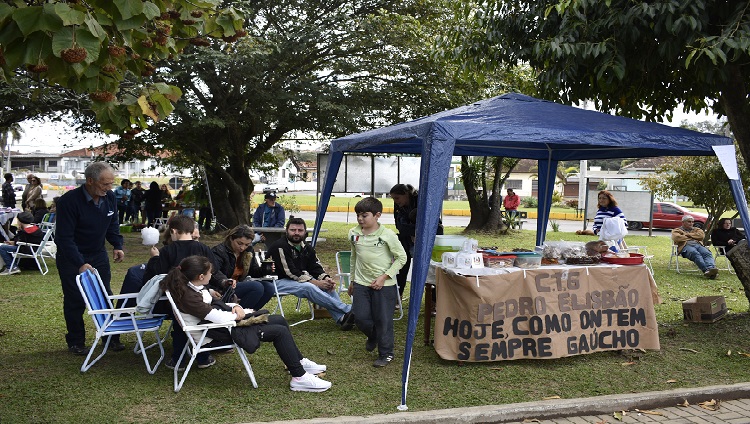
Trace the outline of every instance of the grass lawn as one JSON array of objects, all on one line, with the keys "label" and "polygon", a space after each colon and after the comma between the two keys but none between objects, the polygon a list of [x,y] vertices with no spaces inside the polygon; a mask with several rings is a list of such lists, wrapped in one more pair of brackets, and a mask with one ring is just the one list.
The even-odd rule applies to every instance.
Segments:
[{"label": "grass lawn", "polygon": [[[266,343],[250,358],[260,387],[253,389],[236,354],[217,355],[218,364],[206,370],[193,369],[179,395],[173,392],[172,372],[162,365],[154,376],[148,374],[140,357],[132,354],[133,336],[122,337],[129,350],[108,354],[84,374],[78,372],[84,358],[67,353],[61,291],[55,266],[46,276],[30,271],[0,278],[0,423],[52,422],[223,423],[393,413],[400,402],[402,358],[383,369],[372,368],[373,355],[364,350],[364,336],[357,331],[341,332],[329,318],[306,323],[291,329],[303,354],[329,367],[327,378],[334,383],[330,391],[318,394],[290,392],[288,377],[272,346]],[[750,381],[750,358],[738,353],[750,351],[750,322],[747,315],[748,301],[737,278],[723,271],[715,281],[667,270],[670,248],[669,237],[628,237],[629,245],[646,245],[654,258],[655,278],[664,302],[656,307],[662,349],[639,355],[632,366],[622,365],[633,358],[616,353],[602,353],[558,359],[458,364],[441,360],[432,347],[423,347],[420,318],[413,356],[407,404],[411,411],[531,401],[550,396],[570,398],[733,383]],[[730,314],[715,324],[690,324],[682,322],[681,301],[695,295],[725,295]],[[334,252],[347,249],[346,232],[352,224],[326,223],[326,241],[318,246],[319,256],[331,273],[335,273]],[[113,289],[117,292],[128,267],[146,260],[147,248],[140,243],[139,233],[126,234],[126,262],[113,265]],[[480,246],[498,246],[502,249],[533,247],[533,231],[517,231],[497,239],[479,235]],[[403,352],[406,321],[396,321],[396,349]],[[552,232],[547,235],[550,240],[589,240],[593,238]],[[294,312],[294,300],[287,299],[285,305],[290,322],[301,318],[305,314]],[[212,246],[219,238],[204,236],[203,241]],[[449,227],[446,233],[458,233],[462,229]],[[89,336],[94,329],[87,320]],[[165,349],[171,353],[170,340]]]}]

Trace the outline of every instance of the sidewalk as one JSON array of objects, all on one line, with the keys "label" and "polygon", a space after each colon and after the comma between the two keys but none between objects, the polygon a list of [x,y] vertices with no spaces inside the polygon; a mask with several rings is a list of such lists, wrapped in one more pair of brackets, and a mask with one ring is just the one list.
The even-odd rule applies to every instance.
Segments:
[{"label": "sidewalk", "polygon": [[[691,424],[711,423],[750,424],[750,383],[739,384],[632,394],[614,395],[576,399],[552,400],[502,405],[495,405],[439,410],[397,413],[363,417],[342,417],[274,422],[270,424],[322,424],[326,423],[355,424],[416,423],[420,424],[477,423],[531,423],[554,424],[654,423]],[[699,403],[717,400],[718,408],[714,411],[700,407]],[[615,412],[623,412],[621,419],[615,418]],[[680,406],[686,401],[689,406]]]}]

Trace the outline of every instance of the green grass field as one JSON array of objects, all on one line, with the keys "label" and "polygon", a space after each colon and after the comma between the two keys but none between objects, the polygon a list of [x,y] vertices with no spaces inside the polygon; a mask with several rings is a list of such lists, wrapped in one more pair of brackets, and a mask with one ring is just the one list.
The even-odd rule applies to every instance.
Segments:
[{"label": "green grass field", "polygon": [[[124,336],[128,351],[108,354],[86,373],[79,373],[83,358],[66,352],[61,289],[55,266],[46,276],[30,271],[0,278],[0,423],[113,422],[140,423],[225,423],[393,413],[400,402],[402,358],[383,369],[372,368],[373,355],[364,350],[364,336],[356,330],[342,333],[330,319],[315,320],[291,329],[303,354],[330,368],[326,378],[333,382],[332,390],[319,394],[290,392],[289,378],[271,345],[265,344],[251,358],[259,388],[253,389],[236,354],[217,355],[218,365],[205,370],[193,369],[180,393],[173,393],[172,372],[162,365],[154,376],[147,373],[141,358],[131,353],[134,337]],[[633,355],[602,353],[558,359],[459,364],[441,360],[431,346],[422,346],[421,316],[414,346],[408,401],[410,411],[532,401],[551,396],[571,398],[721,384],[750,381],[750,358],[739,353],[750,352],[750,323],[748,319],[748,301],[737,278],[723,271],[717,280],[667,270],[670,248],[669,237],[627,237],[630,245],[645,245],[654,257],[655,277],[663,303],[656,306],[662,350]],[[681,301],[695,295],[725,295],[730,314],[715,324],[694,324],[682,322]],[[351,224],[327,223],[326,241],[318,246],[320,259],[331,273],[335,273],[335,251],[348,249],[346,233]],[[126,234],[126,262],[113,265],[113,289],[117,292],[128,267],[146,260],[147,250],[137,233]],[[498,246],[502,249],[533,248],[533,231],[516,231],[498,238],[477,235],[481,246]],[[406,321],[396,321],[396,352],[403,351]],[[593,238],[552,232],[547,235],[550,240],[589,240]],[[294,300],[284,301],[290,322],[301,318],[305,313],[294,313]],[[218,237],[203,237],[209,246],[218,243]],[[458,233],[462,229],[449,227],[447,233]],[[169,340],[165,350],[172,352]]]}]

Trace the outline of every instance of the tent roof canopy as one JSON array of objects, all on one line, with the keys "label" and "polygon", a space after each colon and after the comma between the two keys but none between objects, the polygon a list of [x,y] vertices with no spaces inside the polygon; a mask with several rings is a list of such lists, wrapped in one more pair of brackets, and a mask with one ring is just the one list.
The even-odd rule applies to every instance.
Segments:
[{"label": "tent roof canopy", "polygon": [[533,159],[569,160],[678,155],[713,155],[712,145],[732,144],[731,140],[725,137],[621,117],[559,104],[515,93],[510,93],[418,119],[337,139],[331,143],[331,152],[404,153],[423,154],[423,142],[432,140],[434,132],[442,133],[444,137],[455,139],[454,155],[485,156],[498,156]]}]

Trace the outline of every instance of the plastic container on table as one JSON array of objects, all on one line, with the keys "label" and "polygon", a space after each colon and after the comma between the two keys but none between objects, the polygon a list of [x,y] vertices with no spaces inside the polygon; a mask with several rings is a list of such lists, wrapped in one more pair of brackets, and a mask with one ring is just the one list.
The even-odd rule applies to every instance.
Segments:
[{"label": "plastic container on table", "polygon": [[533,255],[528,255],[518,256],[515,261],[515,266],[526,269],[537,268],[541,266],[542,255],[535,254]]},{"label": "plastic container on table", "polygon": [[484,266],[488,268],[503,268],[512,267],[517,257],[510,255],[490,255],[484,254],[483,256]]}]

